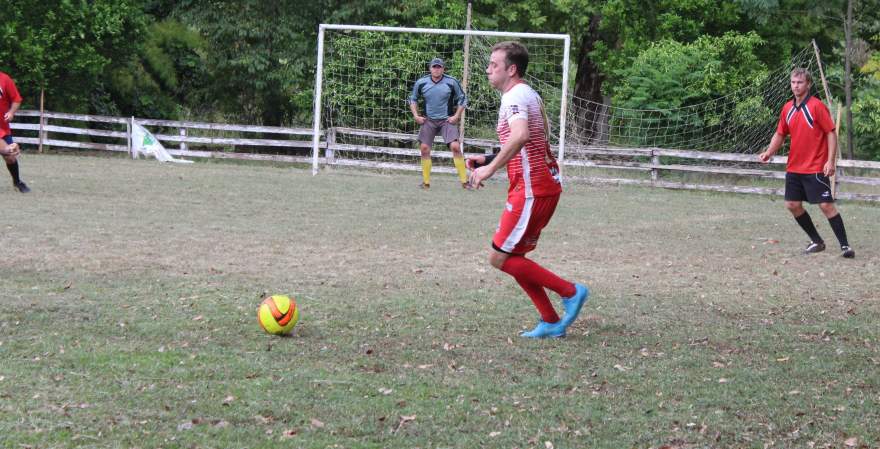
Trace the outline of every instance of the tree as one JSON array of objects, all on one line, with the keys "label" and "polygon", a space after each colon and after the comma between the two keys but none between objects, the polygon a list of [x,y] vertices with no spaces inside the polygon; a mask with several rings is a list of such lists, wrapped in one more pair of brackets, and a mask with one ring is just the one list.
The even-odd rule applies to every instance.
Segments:
[{"label": "tree", "polygon": [[208,116],[211,112],[203,86],[208,85],[206,42],[192,29],[172,19],[167,19],[153,24],[147,29],[145,42],[140,46],[138,53],[125,64],[115,65],[108,70],[109,74],[108,92],[114,109],[122,114],[161,118],[178,118],[187,112],[200,116]]},{"label": "tree", "polygon": [[[761,115],[765,122],[772,122],[773,112],[761,106],[760,92],[756,92],[757,98],[731,98],[711,108],[693,108],[753,85],[765,77],[767,70],[755,53],[764,42],[756,33],[742,34],[731,32],[720,37],[702,36],[692,43],[686,44],[671,40],[658,41],[642,51],[628,67],[616,71],[615,77],[621,80],[614,88],[614,103],[626,111],[652,110],[661,112],[643,120],[651,121],[641,126],[659,129],[702,129],[717,127],[721,133],[735,129],[739,126],[754,126],[753,120],[756,114]],[[646,138],[656,145],[674,145],[679,136],[670,136],[670,141],[666,142],[654,135],[647,136],[637,135],[633,139]],[[718,143],[718,151],[737,147],[732,133],[730,140]],[[747,114],[740,108],[745,105],[759,107]],[[619,143],[642,145],[646,143],[636,140]]]},{"label": "tree", "polygon": [[24,96],[26,106],[37,106],[40,89],[45,89],[50,107],[68,112],[89,111],[94,103],[103,101],[106,68],[130,59],[148,20],[134,0],[23,0],[7,3],[4,9],[4,22],[0,29],[0,38],[5,43],[0,49],[1,68],[14,76]]}]

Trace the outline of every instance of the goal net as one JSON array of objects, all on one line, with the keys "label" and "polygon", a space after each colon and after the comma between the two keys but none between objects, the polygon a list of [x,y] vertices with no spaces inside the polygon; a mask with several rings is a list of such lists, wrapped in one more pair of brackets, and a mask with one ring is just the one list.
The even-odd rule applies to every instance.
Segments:
[{"label": "goal net", "polygon": [[[550,123],[550,142],[567,180],[661,185],[667,187],[769,193],[778,191],[786,149],[770,165],[758,163],[756,155],[765,149],[775,129],[780,108],[790,97],[790,70],[804,66],[813,73],[813,93],[827,103],[834,118],[839,106],[824,96],[816,54],[808,47],[793,55],[787,64],[739,79],[736,89],[714,89],[680,83],[681,100],[662,108],[628,106],[619,99],[596,102],[574,96],[569,89],[569,35],[342,25],[320,25],[313,126],[313,173],[321,166],[355,166],[420,171],[417,125],[407,103],[417,79],[429,74],[429,62],[438,56],[446,63],[446,74],[459,80],[467,96],[467,107],[460,129],[465,154],[496,152],[499,146],[495,132],[500,95],[489,84],[485,72],[494,43],[515,39],[529,48],[530,60],[525,80],[542,96]],[[438,135],[432,145],[433,171],[453,173],[452,154]],[[721,75],[736,67],[713,67]],[[650,64],[633,64],[651,71]],[[859,181],[849,175],[847,183]]]},{"label": "goal net", "polygon": [[[485,72],[493,44],[507,40],[518,40],[529,49],[528,81],[543,98],[552,129],[551,145],[557,150],[564,145],[564,123],[567,118],[569,36],[565,35],[337,25],[321,25],[319,31],[313,151],[313,168],[316,173],[320,164],[363,166],[396,169],[420,170],[417,136],[419,125],[413,120],[408,101],[417,79],[429,74],[429,62],[437,56],[445,61],[447,74],[460,82],[467,96],[467,108],[460,128],[465,153],[485,153],[497,150],[496,129],[500,96],[489,84]],[[434,172],[453,172],[452,154],[438,135],[433,146]],[[323,135],[326,139],[326,149],[318,137]],[[419,110],[424,113],[424,103],[419,103]]]},{"label": "goal net", "polygon": [[[818,66],[812,49],[806,48],[792,56],[788,64],[764,72],[736,90],[719,93],[707,100],[689,103],[687,96],[694,92],[682,91],[681,107],[658,109],[641,109],[616,106],[613,102],[600,103],[572,96],[569,104],[566,155],[567,176],[593,179],[600,177],[613,180],[642,179],[646,182],[657,181],[658,173],[669,174],[668,179],[681,180],[691,175],[715,177],[721,175],[743,176],[742,183],[754,183],[754,177],[780,178],[779,168],[758,163],[757,155],[766,148],[775,129],[780,108],[791,98],[790,75],[793,68],[804,67],[814,74],[812,93],[826,101],[818,71]],[[652,179],[646,179],[643,172],[652,172]],[[736,183],[736,179],[724,179],[728,183]],[[783,149],[779,155],[785,155],[787,150]],[[829,105],[833,113],[837,109]]]}]

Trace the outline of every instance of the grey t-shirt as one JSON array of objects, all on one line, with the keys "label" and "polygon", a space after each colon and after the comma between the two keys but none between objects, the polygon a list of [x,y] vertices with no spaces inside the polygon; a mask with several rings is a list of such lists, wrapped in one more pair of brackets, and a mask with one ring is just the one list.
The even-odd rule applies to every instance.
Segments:
[{"label": "grey t-shirt", "polygon": [[454,109],[458,107],[467,105],[467,99],[458,81],[454,78],[444,74],[442,78],[435,83],[430,75],[423,76],[416,81],[409,99],[409,103],[417,103],[420,98],[425,98],[425,108],[427,117],[431,119],[438,120],[447,119],[450,115],[450,109]]}]

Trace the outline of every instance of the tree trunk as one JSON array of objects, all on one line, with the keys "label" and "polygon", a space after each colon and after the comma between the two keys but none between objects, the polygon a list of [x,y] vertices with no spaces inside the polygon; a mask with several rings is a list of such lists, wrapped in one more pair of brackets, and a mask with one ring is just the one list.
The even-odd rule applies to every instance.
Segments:
[{"label": "tree trunk", "polygon": [[573,139],[573,143],[583,145],[607,143],[607,124],[606,105],[601,93],[601,86],[605,77],[599,70],[597,64],[591,60],[589,53],[593,50],[596,42],[600,39],[599,28],[601,17],[598,13],[590,17],[590,25],[582,37],[578,54],[578,63],[573,94],[574,98],[571,104],[574,119],[569,126],[570,131],[569,136]]}]

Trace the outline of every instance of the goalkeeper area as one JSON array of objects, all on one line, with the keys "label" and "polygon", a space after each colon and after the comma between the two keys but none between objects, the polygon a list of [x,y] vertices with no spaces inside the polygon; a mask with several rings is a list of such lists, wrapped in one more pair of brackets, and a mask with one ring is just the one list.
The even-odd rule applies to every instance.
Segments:
[{"label": "goalkeeper area", "polygon": [[[175,166],[118,157],[30,154],[23,160],[34,192],[24,196],[7,186],[1,190],[0,285],[0,447],[234,447],[373,448],[518,447],[523,448],[880,447],[875,423],[880,422],[880,304],[877,300],[880,208],[852,201],[841,206],[858,258],[842,259],[835,250],[804,257],[805,239],[778,198],[615,185],[570,184],[533,257],[563,276],[588,283],[594,293],[565,340],[526,341],[516,335],[537,321],[535,309],[513,280],[485,263],[490,239],[504,204],[506,183],[493,181],[477,192],[462,192],[453,176],[438,177],[430,193],[413,189],[413,175],[337,168],[313,177],[308,166],[218,161]],[[269,337],[257,325],[256,308],[266,293],[290,294],[300,305],[300,321],[290,338]],[[816,219],[820,233],[833,239],[826,222]]]}]

